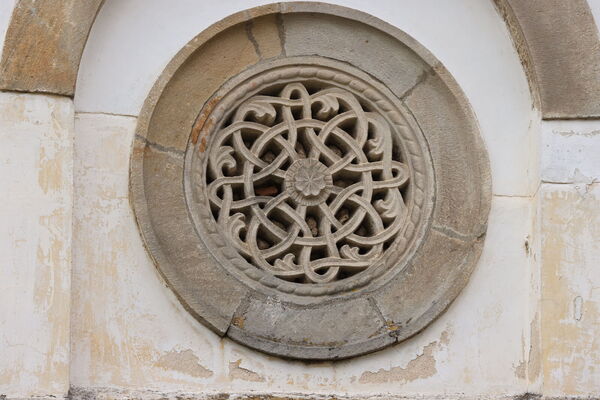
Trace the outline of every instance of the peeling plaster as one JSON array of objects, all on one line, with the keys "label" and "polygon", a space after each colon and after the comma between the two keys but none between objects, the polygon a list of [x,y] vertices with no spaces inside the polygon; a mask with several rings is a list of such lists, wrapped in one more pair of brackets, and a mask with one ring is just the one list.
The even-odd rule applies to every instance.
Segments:
[{"label": "peeling plaster", "polygon": [[523,379],[523,380],[527,379],[527,362],[523,360],[515,367],[515,374],[519,379]]},{"label": "peeling plaster", "polygon": [[181,351],[172,350],[162,355],[154,365],[167,370],[172,370],[196,377],[205,378],[212,376],[213,372],[200,364],[198,357],[194,354],[192,350],[189,349]]},{"label": "peeling plaster", "polygon": [[239,359],[233,362],[229,362],[229,375],[233,380],[238,379],[251,382],[264,382],[265,378],[261,375],[251,370],[239,366],[243,360]]},{"label": "peeling plaster", "polygon": [[585,192],[581,192],[576,185],[545,185],[543,193],[543,231],[545,235],[542,245],[542,317],[541,321],[542,343],[542,362],[544,393],[551,396],[570,395],[597,395],[600,378],[600,344],[598,338],[600,315],[600,293],[593,288],[600,286],[600,270],[596,267],[600,256],[600,190],[600,185],[595,184],[588,187]]},{"label": "peeling plaster", "polygon": [[71,247],[73,104],[71,100],[53,96],[7,93],[0,93],[0,171],[0,185],[3,189],[3,201],[0,210],[0,322],[0,394],[22,397],[55,395],[63,396],[68,388],[69,359]]},{"label": "peeling plaster", "polygon": [[540,314],[536,313],[534,318],[530,324],[530,344],[528,356],[528,368],[527,372],[529,381],[534,383],[539,378],[541,371],[541,364],[540,331],[540,322],[539,315]]},{"label": "peeling plaster", "polygon": [[393,367],[389,369],[379,369],[377,372],[365,371],[359,379],[359,383],[364,384],[374,384],[388,382],[399,382],[404,383],[427,378],[437,374],[435,352],[448,344],[449,338],[448,332],[444,331],[438,341],[433,341],[424,347],[422,353],[418,355],[407,363],[406,367]]},{"label": "peeling plaster", "polygon": [[[412,370],[429,359],[427,344],[437,342],[430,355],[435,361],[435,373],[428,379],[416,379],[402,384],[403,390],[468,391],[472,394],[485,393],[488,376],[492,374],[503,388],[521,387],[510,366],[522,355],[522,347],[515,343],[514,319],[523,313],[514,306],[527,296],[519,291],[514,296],[502,297],[511,280],[522,276],[527,262],[523,242],[530,199],[494,197],[493,216],[489,231],[492,237],[485,261],[479,266],[481,274],[442,318],[442,326],[429,328],[440,335],[444,328],[449,332],[449,319],[460,326],[460,335],[430,336],[425,333],[406,343],[393,346],[388,350],[350,360],[326,363],[302,363],[273,357],[244,348],[229,340],[219,338],[196,321],[185,311],[161,278],[144,249],[127,198],[129,145],[133,141],[136,119],[102,114],[77,114],[76,152],[74,268],[74,298],[72,356],[72,383],[77,386],[134,388],[151,387],[157,390],[228,391],[233,387],[241,391],[293,392],[298,391],[329,393],[336,391],[355,393],[376,390],[398,393],[398,380],[366,384],[359,381],[363,372],[396,367]],[[155,365],[166,352],[192,350],[200,365],[214,373],[209,377],[198,377]],[[487,352],[488,344],[501,339],[511,341],[506,350],[498,353]],[[472,360],[502,364],[489,372],[472,366]],[[473,296],[481,306],[477,309],[471,306]],[[516,230],[521,233],[517,236],[505,236]],[[500,265],[509,265],[509,270],[501,270]],[[425,370],[422,375],[430,375],[432,370]],[[407,364],[425,352],[425,356]]]}]

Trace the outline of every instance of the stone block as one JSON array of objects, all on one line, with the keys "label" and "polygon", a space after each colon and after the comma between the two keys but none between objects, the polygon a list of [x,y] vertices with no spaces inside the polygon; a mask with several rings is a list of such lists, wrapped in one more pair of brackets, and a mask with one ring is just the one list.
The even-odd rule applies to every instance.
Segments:
[{"label": "stone block", "polygon": [[485,232],[485,225],[489,211],[491,196],[491,180],[488,164],[487,154],[482,140],[478,133],[478,126],[469,106],[460,90],[443,67],[438,67],[435,73],[427,76],[425,80],[415,87],[404,100],[426,137],[434,164],[436,195],[433,225],[460,236],[467,238],[475,237]]},{"label": "stone block", "polygon": [[[346,62],[370,73],[400,97],[416,84],[429,67],[412,49],[392,36],[374,27],[337,16],[312,12],[297,12],[283,14],[283,24],[285,32],[285,52],[287,56],[299,56],[320,55]],[[384,54],[386,62],[381,62]]]},{"label": "stone block", "polygon": [[283,302],[276,297],[266,297],[258,295],[249,297],[244,305],[237,311],[228,335],[233,339],[272,354],[300,359],[330,359],[345,358],[370,352],[377,348],[395,342],[394,336],[388,334],[388,329],[374,304],[367,298],[345,299],[331,302],[325,306],[311,307]]},{"label": "stone block", "polygon": [[183,191],[180,183],[183,178],[182,160],[180,155],[151,148],[145,146],[144,157],[142,175],[135,171],[131,177],[134,187],[143,183],[144,192],[136,192],[135,196],[144,195],[143,199],[135,198],[135,209],[138,219],[147,212],[152,223],[147,225],[143,223],[140,226],[146,245],[155,262],[160,265],[160,271],[169,285],[177,288],[176,294],[188,311],[201,320],[206,322],[207,326],[222,335],[225,333],[235,310],[244,296],[245,290],[218,264],[199,238],[190,221]]},{"label": "stone block", "polygon": [[20,0],[16,4],[6,36],[0,67],[0,88],[7,90],[48,93],[73,96],[81,57],[89,32],[103,0],[80,1],[76,0],[63,0],[59,2],[27,0]]}]

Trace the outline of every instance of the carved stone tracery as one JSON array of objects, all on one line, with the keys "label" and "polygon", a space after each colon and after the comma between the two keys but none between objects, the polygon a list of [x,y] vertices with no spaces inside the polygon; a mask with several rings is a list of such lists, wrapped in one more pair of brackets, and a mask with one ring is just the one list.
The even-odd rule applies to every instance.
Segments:
[{"label": "carved stone tracery", "polygon": [[[211,135],[205,172],[196,184],[206,185],[208,204],[220,231],[244,259],[256,267],[281,279],[298,283],[326,283],[344,279],[381,263],[390,247],[394,247],[407,222],[411,182],[410,173],[397,127],[369,100],[331,82],[301,78],[282,83],[267,86],[248,97],[223,115]],[[331,72],[324,68],[321,74]]]}]

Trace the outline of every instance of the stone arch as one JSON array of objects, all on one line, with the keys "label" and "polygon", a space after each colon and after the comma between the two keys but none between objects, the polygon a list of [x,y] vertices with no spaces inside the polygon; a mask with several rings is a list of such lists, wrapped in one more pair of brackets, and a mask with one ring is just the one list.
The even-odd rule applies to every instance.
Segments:
[{"label": "stone arch", "polygon": [[0,68],[0,89],[5,90],[24,92],[56,94],[73,97],[81,57],[87,38],[96,16],[104,0],[66,0],[58,2],[53,1],[17,0],[6,35]]},{"label": "stone arch", "polygon": [[499,11],[506,22],[528,77],[533,96],[539,104],[544,119],[564,119],[600,117],[600,46],[597,26],[587,1],[583,0],[564,1],[556,0],[494,0]]},{"label": "stone arch", "polygon": [[[596,79],[600,72],[600,42],[596,25],[586,0],[575,0],[567,2],[554,0],[494,0],[508,26],[530,81],[531,88],[545,119],[600,117],[600,82]],[[59,3],[47,1],[18,0],[6,35],[0,69],[0,89],[25,92],[46,93],[73,96],[81,57],[87,38],[96,16],[104,0],[92,0],[88,1],[66,0]]]}]

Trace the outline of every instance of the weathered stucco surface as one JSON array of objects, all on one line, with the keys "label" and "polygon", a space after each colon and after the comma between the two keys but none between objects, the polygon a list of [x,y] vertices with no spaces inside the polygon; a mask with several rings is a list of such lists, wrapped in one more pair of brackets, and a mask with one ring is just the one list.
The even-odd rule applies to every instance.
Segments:
[{"label": "weathered stucco surface", "polygon": [[536,113],[532,112],[526,79],[504,24],[490,2],[468,2],[451,5],[416,0],[400,10],[393,2],[380,2],[374,5],[341,0],[339,4],[359,8],[406,30],[443,61],[465,91],[477,115],[491,159],[494,193],[489,228],[483,255],[467,288],[441,318],[419,335],[385,351],[347,361],[314,363],[293,362],[263,355],[216,336],[189,316],[161,279],[142,246],[127,198],[127,162],[137,118],[107,114],[111,113],[137,115],[150,87],[173,55],[197,33],[218,19],[261,2],[228,2],[210,10],[203,2],[181,1],[166,7],[159,1],[146,2],[142,9],[137,2],[108,1],[99,15],[83,58],[76,102],[81,113],[77,116],[74,276],[74,299],[71,384],[78,387],[117,387],[142,390],[193,391],[330,392],[420,394],[460,393],[497,395],[522,393],[528,389],[527,377],[536,373],[529,367],[536,354],[531,349],[530,330],[535,327],[536,303],[530,301],[531,285],[535,286],[535,252],[525,244],[534,238],[533,223],[538,159]]},{"label": "weathered stucco surface", "polygon": [[542,341],[544,390],[548,395],[597,395],[600,387],[600,344],[598,340],[600,329],[600,270],[598,266],[600,253],[600,185],[583,183],[572,185],[549,185],[543,188],[543,223],[544,235],[542,251],[543,259],[542,286]]},{"label": "weathered stucco surface", "polygon": [[542,124],[542,137],[541,178],[543,182],[560,184],[571,183],[591,183],[600,180],[600,123],[595,120],[581,120],[577,121],[547,121]]},{"label": "weathered stucco surface", "polygon": [[[73,138],[73,104],[68,98],[0,92],[0,184],[4,195],[0,216],[0,397],[64,396],[71,383],[74,397],[176,399],[188,396],[223,399],[222,392],[253,393],[232,398],[298,398],[302,393],[321,398],[382,394],[378,398],[434,395],[438,398],[502,398],[527,392],[555,396],[597,397],[600,392],[600,302],[598,264],[600,258],[599,121],[543,121],[533,107],[525,76],[505,25],[490,2],[475,0],[444,2],[433,0],[381,1],[341,0],[334,2],[368,12],[407,31],[438,57],[455,77],[475,110],[490,155],[494,194],[485,249],[469,285],[441,318],[411,340],[377,353],[347,361],[312,363],[286,361],[258,353],[215,335],[191,317],[161,279],[141,242],[128,199],[128,163],[138,113],[144,98],[171,57],[198,32],[232,12],[265,3],[261,1],[234,0],[215,4],[193,0],[107,0],[85,49],[76,98],[76,134]],[[0,37],[4,36],[14,0],[0,1]],[[251,26],[252,37],[260,44],[274,34]],[[73,268],[72,300],[69,295],[71,260]],[[592,0],[592,11],[600,15],[599,1]],[[71,226],[75,234],[71,253]]]},{"label": "weathered stucco surface", "polygon": [[0,395],[15,397],[62,395],[69,389],[69,346],[71,243],[73,109],[72,100],[58,97],[24,94],[0,93],[0,185],[3,195],[0,219]]},{"label": "weathered stucco surface", "polygon": [[597,265],[600,258],[600,173],[600,123],[596,121],[553,121],[543,123],[543,153],[541,198],[542,234],[541,313],[542,361],[544,390],[545,394],[556,396],[564,395],[597,396],[600,391],[600,291],[600,270]]},{"label": "weathered stucco surface", "polygon": [[[445,314],[422,333],[402,344],[374,354],[340,362],[303,363],[284,360],[259,353],[219,337],[190,317],[162,280],[143,248],[128,201],[128,157],[136,122],[136,118],[94,114],[78,114],[76,121],[75,164],[74,264],[73,285],[72,384],[79,387],[115,387],[172,391],[235,391],[397,393],[416,394],[465,393],[520,393],[526,389],[526,379],[517,373],[519,365],[529,358],[529,309],[521,305],[529,302],[530,266],[533,260],[524,247],[525,238],[531,234],[532,199],[496,196],[493,201],[488,236],[481,260],[468,286]],[[494,364],[494,369],[481,367]]]}]

